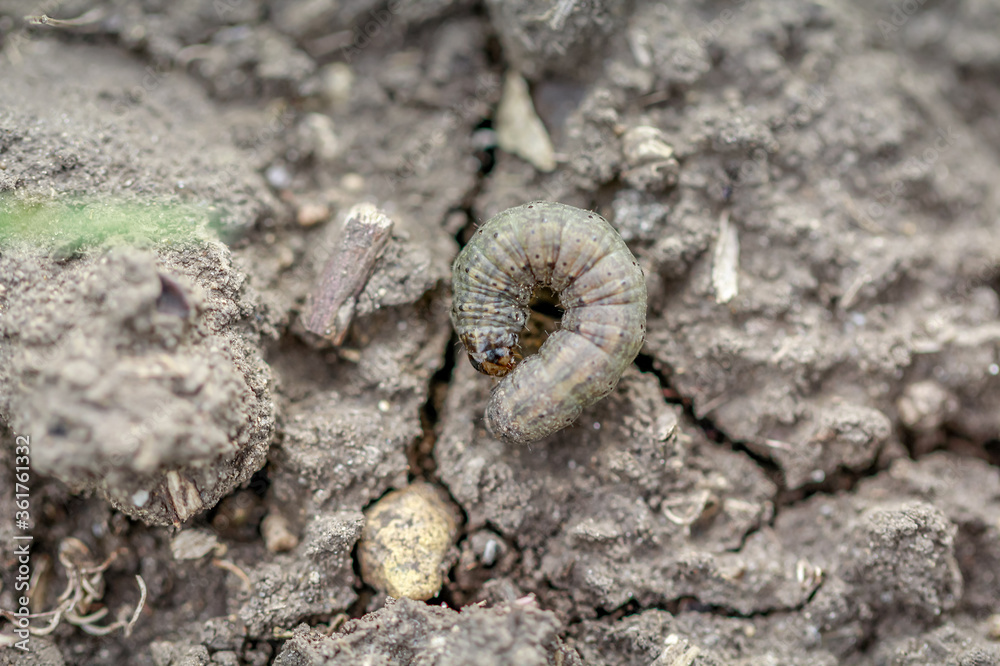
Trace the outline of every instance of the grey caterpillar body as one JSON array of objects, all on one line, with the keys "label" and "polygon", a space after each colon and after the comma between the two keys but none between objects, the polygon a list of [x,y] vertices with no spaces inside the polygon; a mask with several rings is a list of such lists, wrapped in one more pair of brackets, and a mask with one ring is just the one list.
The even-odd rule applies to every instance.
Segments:
[{"label": "grey caterpillar body", "polygon": [[[536,202],[505,210],[486,222],[459,254],[453,266],[454,301],[450,318],[477,371],[503,378],[492,393],[486,412],[486,425],[496,437],[521,444],[538,440],[571,424],[583,409],[609,394],[638,353],[644,341],[647,298],[646,284],[638,263],[616,230],[598,214],[559,203]],[[536,286],[546,286],[559,294],[564,311],[560,329],[547,338],[538,353],[518,364],[514,351],[528,316],[528,305]]]}]

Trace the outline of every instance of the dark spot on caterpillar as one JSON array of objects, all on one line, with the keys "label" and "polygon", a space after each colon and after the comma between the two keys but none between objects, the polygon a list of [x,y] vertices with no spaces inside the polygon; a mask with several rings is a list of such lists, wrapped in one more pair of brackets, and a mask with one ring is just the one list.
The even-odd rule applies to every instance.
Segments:
[{"label": "dark spot on caterpillar", "polygon": [[[601,216],[569,206],[548,202],[537,202],[504,211],[487,221],[459,255],[453,273],[454,299],[460,306],[451,319],[476,368],[498,377],[510,372],[494,390],[486,410],[486,424],[494,435],[515,442],[530,442],[549,435],[575,420],[581,410],[607,395],[642,347],[646,309],[646,286],[637,262],[616,231]],[[549,261],[547,280],[564,286],[560,294],[566,313],[560,335],[550,337],[541,347],[547,358],[572,366],[559,370],[532,363],[519,369],[512,348],[527,314],[528,298],[537,285],[529,262],[519,271],[502,260],[513,251],[523,256],[559,256],[561,239],[572,239],[578,256],[573,263]],[[582,317],[595,298],[592,277],[583,291],[579,280],[590,273],[599,262],[606,271],[601,280],[625,297],[625,309],[606,314],[603,307]],[[616,326],[617,336],[590,333],[580,327],[580,319],[602,326]],[[569,384],[573,369],[583,367],[592,370],[581,385]],[[542,224],[557,225],[559,233],[535,234],[540,219]],[[480,312],[491,315],[489,326],[483,327]],[[488,241],[480,237],[487,227],[494,237]],[[549,407],[543,410],[539,398],[546,395]],[[525,224],[530,240],[522,242]],[[572,317],[576,308],[582,313],[580,318]]]}]

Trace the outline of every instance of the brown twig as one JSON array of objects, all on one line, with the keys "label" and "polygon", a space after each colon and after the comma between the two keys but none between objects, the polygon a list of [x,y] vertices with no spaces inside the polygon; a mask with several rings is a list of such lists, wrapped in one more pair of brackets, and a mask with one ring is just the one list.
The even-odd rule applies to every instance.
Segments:
[{"label": "brown twig", "polygon": [[338,246],[328,260],[309,300],[304,325],[307,330],[338,345],[343,342],[354,314],[357,298],[374,271],[376,263],[388,243],[393,226],[392,220],[371,204],[359,204],[351,209],[344,224]]}]

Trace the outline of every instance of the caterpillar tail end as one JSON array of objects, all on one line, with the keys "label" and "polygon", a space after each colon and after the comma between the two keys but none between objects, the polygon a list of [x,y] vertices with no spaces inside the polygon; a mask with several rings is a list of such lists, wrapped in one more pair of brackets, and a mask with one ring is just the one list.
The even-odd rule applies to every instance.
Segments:
[{"label": "caterpillar tail end", "polygon": [[485,421],[487,429],[493,437],[502,441],[514,444],[530,444],[552,433],[546,432],[541,434],[530,432],[511,415],[508,411],[503,409],[495,400],[490,400],[485,413]]},{"label": "caterpillar tail end", "polygon": [[579,415],[580,409],[560,405],[558,410],[555,405],[545,405],[544,401],[532,396],[530,402],[518,399],[511,391],[513,384],[508,377],[495,388],[487,405],[485,413],[485,423],[490,434],[498,440],[515,444],[529,444],[543,439],[570,425]]}]

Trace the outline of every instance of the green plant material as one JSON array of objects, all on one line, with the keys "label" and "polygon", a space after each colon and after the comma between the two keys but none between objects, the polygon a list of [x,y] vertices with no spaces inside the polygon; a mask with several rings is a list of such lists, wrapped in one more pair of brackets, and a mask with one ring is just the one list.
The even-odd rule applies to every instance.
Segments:
[{"label": "green plant material", "polygon": [[198,244],[217,238],[210,225],[217,212],[210,208],[155,201],[144,202],[88,199],[23,199],[19,197],[0,195],[0,248],[29,244],[67,256],[86,250],[125,245],[149,248],[174,245]]}]

